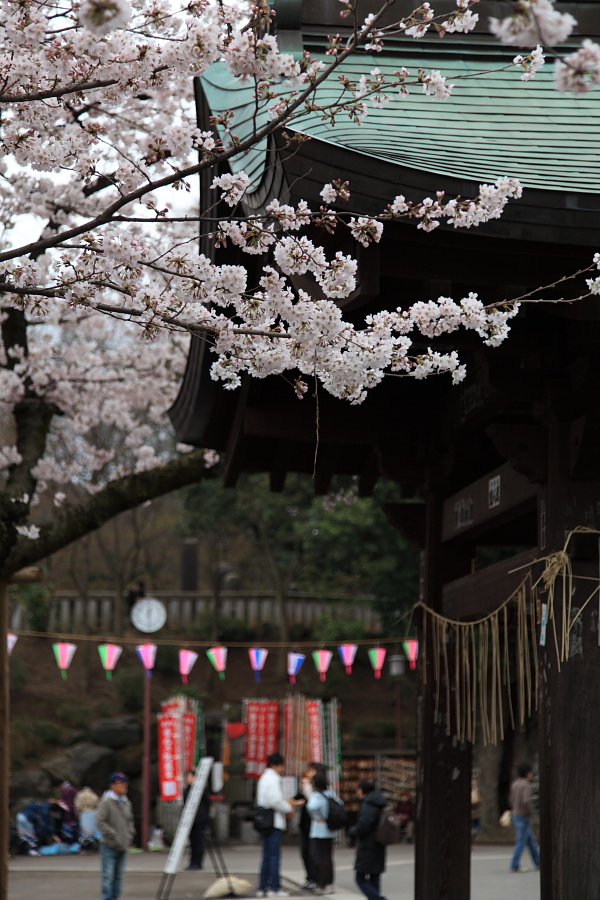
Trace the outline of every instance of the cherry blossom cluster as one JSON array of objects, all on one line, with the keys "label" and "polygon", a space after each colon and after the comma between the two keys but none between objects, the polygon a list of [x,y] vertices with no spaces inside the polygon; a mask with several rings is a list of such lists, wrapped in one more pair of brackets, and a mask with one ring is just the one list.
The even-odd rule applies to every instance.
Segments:
[{"label": "cherry blossom cluster", "polygon": [[[517,305],[488,310],[473,293],[458,302],[445,298],[412,305],[408,297],[398,309],[373,315],[360,326],[345,321],[337,304],[357,288],[357,260],[342,250],[326,253],[314,234],[345,228],[362,247],[379,241],[387,222],[403,216],[429,232],[443,221],[457,227],[473,227],[498,217],[508,201],[520,197],[520,185],[509,177],[481,187],[478,198],[447,198],[441,193],[416,203],[398,195],[377,217],[350,208],[350,185],[335,179],[323,187],[319,210],[273,198],[258,215],[245,209],[249,177],[227,163],[308,110],[333,123],[340,114],[359,124],[372,108],[406,97],[411,87],[445,100],[453,89],[437,71],[412,74],[404,67],[387,80],[377,68],[357,81],[344,73],[344,63],[356,50],[380,51],[388,37],[471,31],[477,20],[473,0],[459,0],[454,10],[438,17],[427,2],[390,25],[381,24],[389,4],[329,41],[329,55],[295,57],[280,51],[269,26],[274,17],[265,1],[151,0],[0,0],[3,39],[0,49],[0,290],[0,395],[2,406],[0,463],[22,540],[34,538],[38,526],[27,517],[44,490],[50,495],[53,515],[81,491],[99,492],[116,477],[153,468],[177,454],[164,412],[178,393],[191,331],[207,335],[215,355],[212,376],[235,388],[244,372],[260,377],[299,371],[293,388],[301,398],[315,379],[334,395],[358,403],[388,374],[421,378],[447,372],[456,382],[465,376],[458,354],[438,351],[434,340],[459,328],[473,329],[491,347],[505,339]],[[192,79],[222,59],[234,79],[254,87],[259,124],[249,138],[236,137],[236,115],[228,109],[215,117],[215,130],[200,130],[195,123]],[[570,16],[558,13],[548,0],[519,0],[516,15],[492,26],[502,41],[536,49],[514,61],[530,77],[543,61],[541,46],[566,39],[573,26]],[[250,283],[244,265],[216,265],[198,251],[198,173],[209,170],[214,202],[202,231],[265,260],[257,283]],[[598,81],[597,45],[587,42],[557,67],[557,87],[579,93]],[[48,433],[33,462],[16,445],[17,412],[28,401],[40,402],[49,413]],[[338,75],[340,95],[328,108],[319,106],[319,84]],[[232,213],[219,222],[215,210],[222,201]],[[356,18],[356,3],[344,0],[344,12]]]},{"label": "cherry blossom cluster", "polygon": [[502,43],[525,47],[534,47],[540,44],[551,46],[564,42],[570,35],[577,22],[569,13],[560,13],[554,6],[551,0],[517,0],[514,13],[503,20],[490,18],[489,23],[491,32],[499,38]]},{"label": "cherry blossom cluster", "polygon": [[[220,358],[212,366],[212,375],[230,389],[238,387],[243,371],[260,378],[297,367],[304,376],[319,379],[328,391],[355,404],[364,401],[368,391],[382,380],[386,371],[422,379],[433,374],[450,373],[455,384],[465,378],[465,369],[455,352],[443,353],[431,348],[416,355],[413,350],[413,333],[433,339],[461,328],[473,330],[490,346],[496,346],[507,337],[510,319],[518,313],[518,304],[508,304],[504,309],[486,309],[473,292],[457,304],[448,297],[367,316],[362,330],[344,321],[339,307],[329,299],[316,300],[300,289],[297,300],[286,278],[272,270],[264,275],[252,311],[252,330],[237,327],[231,322],[216,335],[216,348]],[[306,389],[306,381],[296,390],[300,396]]]},{"label": "cherry blossom cluster", "polygon": [[[503,43],[536,48],[529,56],[517,56],[513,63],[523,68],[522,80],[531,80],[544,62],[543,45],[551,47],[568,40],[577,22],[570,13],[560,13],[550,0],[517,0],[515,12],[503,20],[490,17],[490,29]],[[570,92],[576,95],[590,91],[595,85],[600,84],[600,45],[586,38],[577,52],[564,56],[557,55],[554,77],[556,89],[562,92]]]},{"label": "cherry blossom cluster", "polygon": [[584,40],[578,51],[561,59],[557,60],[555,68],[555,83],[558,90],[562,92],[571,92],[575,94],[587,93],[596,85],[600,84],[600,45],[589,40]]},{"label": "cherry blossom cluster", "polygon": [[[474,29],[480,17],[471,11],[471,6],[476,4],[479,0],[457,0],[456,8],[450,15],[437,17],[429,2],[425,2],[408,16],[390,25],[371,28],[376,17],[372,14],[365,19],[363,26],[369,29],[365,49],[377,52],[382,51],[384,44],[384,39],[393,35],[402,34],[417,39],[426,35],[432,27],[441,38],[448,33],[466,33]],[[352,4],[346,3],[346,14],[350,14],[352,10]]]},{"label": "cherry blossom cluster", "polygon": [[545,58],[542,47],[539,44],[531,53],[525,56],[521,55],[517,55],[513,60],[513,64],[521,68],[523,72],[521,76],[521,81],[531,81],[537,72],[545,63]]},{"label": "cherry blossom cluster", "polygon": [[[596,295],[600,294],[600,276],[597,276],[591,279],[585,279],[591,294]],[[596,253],[593,258],[593,263],[600,271],[600,253]]]},{"label": "cherry blossom cluster", "polygon": [[[46,454],[37,461],[33,473],[37,481],[37,494],[26,498],[29,504],[51,484],[55,487],[74,483],[93,491],[108,478],[145,470],[165,461],[173,446],[166,429],[165,408],[175,398],[178,388],[176,373],[182,371],[188,344],[185,335],[174,335],[157,343],[132,341],[132,326],[114,322],[102,314],[69,311],[65,303],[52,306],[42,318],[32,314],[27,349],[19,345],[5,346],[1,361],[0,376],[3,422],[13,408],[33,392],[58,411]],[[1,449],[0,463],[7,467],[18,465],[22,459],[13,444]],[[113,441],[116,433],[123,435],[123,445],[118,453]],[[162,446],[153,438],[163,430]]]}]

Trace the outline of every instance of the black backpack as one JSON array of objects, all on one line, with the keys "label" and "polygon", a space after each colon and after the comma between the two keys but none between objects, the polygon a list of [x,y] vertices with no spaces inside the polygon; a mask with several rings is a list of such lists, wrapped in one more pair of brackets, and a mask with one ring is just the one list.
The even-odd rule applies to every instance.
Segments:
[{"label": "black backpack", "polygon": [[336,831],[345,827],[347,822],[347,814],[342,802],[330,796],[322,795],[326,797],[328,804],[328,808],[326,820],[327,827],[332,831]]},{"label": "black backpack", "polygon": [[389,845],[399,842],[401,834],[401,824],[400,817],[395,811],[395,807],[389,803],[382,811],[375,833],[375,841],[383,845]]}]

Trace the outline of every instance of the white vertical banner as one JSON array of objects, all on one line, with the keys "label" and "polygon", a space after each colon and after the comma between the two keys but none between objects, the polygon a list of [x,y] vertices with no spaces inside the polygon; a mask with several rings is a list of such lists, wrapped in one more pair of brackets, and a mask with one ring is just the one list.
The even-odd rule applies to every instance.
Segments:
[{"label": "white vertical banner", "polygon": [[181,814],[175,836],[163,871],[165,875],[176,875],[186,848],[190,832],[203,794],[206,787],[214,759],[206,756],[201,762],[196,771],[196,775]]}]

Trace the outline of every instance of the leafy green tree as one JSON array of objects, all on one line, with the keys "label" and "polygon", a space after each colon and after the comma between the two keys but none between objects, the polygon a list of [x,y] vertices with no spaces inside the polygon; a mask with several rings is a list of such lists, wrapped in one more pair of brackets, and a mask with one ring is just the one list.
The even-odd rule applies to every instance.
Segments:
[{"label": "leafy green tree", "polygon": [[[226,561],[232,562],[244,586],[263,587],[266,583],[275,595],[280,625],[280,640],[287,641],[289,637],[286,602],[291,590],[298,589],[324,596],[367,597],[380,615],[386,632],[390,632],[399,612],[416,600],[418,561],[416,549],[402,538],[386,519],[380,503],[392,499],[390,485],[381,485],[374,498],[357,498],[352,480],[342,483],[337,491],[326,498],[315,497],[311,478],[296,475],[289,477],[284,490],[279,495],[269,491],[267,477],[260,475],[249,475],[242,478],[235,490],[224,488],[219,482],[205,482],[188,489],[185,505],[186,513],[182,526],[184,533],[201,536],[213,568],[223,571]],[[216,630],[218,626],[219,597],[216,591],[213,615]]]},{"label": "leafy green tree", "polygon": [[325,499],[316,498],[312,504],[306,530],[304,565],[302,571],[302,584],[311,584],[311,589],[322,594],[368,595],[380,618],[385,633],[391,633],[400,613],[411,607],[417,599],[419,558],[416,546],[405,539],[389,522],[381,505],[401,499],[397,487],[388,482],[380,482],[371,498],[358,498],[353,489],[353,481],[349,480],[337,493]]}]

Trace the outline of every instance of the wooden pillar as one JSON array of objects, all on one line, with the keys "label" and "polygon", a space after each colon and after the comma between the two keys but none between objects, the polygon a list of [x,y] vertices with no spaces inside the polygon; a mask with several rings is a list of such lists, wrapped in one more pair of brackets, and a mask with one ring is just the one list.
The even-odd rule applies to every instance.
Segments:
[{"label": "wooden pillar", "polygon": [[[470,795],[472,754],[470,744],[458,742],[446,729],[448,714],[443,701],[439,704],[436,718],[431,647],[427,645],[419,655],[419,675],[417,775],[416,850],[415,865],[415,900],[469,900],[471,840]],[[432,496],[428,501],[423,579],[423,599],[430,608],[441,610],[443,583],[468,573],[470,566],[470,547],[454,552],[441,544],[441,499]],[[427,678],[424,684],[423,658],[427,667]],[[432,638],[429,628],[427,642]]]},{"label": "wooden pillar", "polygon": [[0,900],[7,900],[8,894],[8,874],[9,824],[9,793],[8,789],[9,773],[10,739],[9,704],[9,679],[7,637],[9,618],[8,610],[9,606],[8,583],[3,580],[0,584],[0,723],[0,880]]},{"label": "wooden pillar", "polygon": [[[569,554],[574,578],[572,586],[570,614],[569,659],[558,666],[551,622],[547,630],[545,647],[540,647],[540,814],[541,894],[544,900],[573,900],[597,896],[600,882],[600,855],[594,851],[594,838],[600,813],[600,781],[597,776],[600,726],[599,630],[599,598],[597,593],[584,605],[597,586],[599,576],[598,535],[580,535],[571,540]],[[540,504],[540,550],[546,554],[562,550],[568,533],[577,526],[600,529],[600,481],[578,481],[569,477],[570,462],[568,426],[555,422],[551,430],[550,451],[550,477]],[[555,607],[558,623],[562,625],[562,584],[556,582]]]},{"label": "wooden pillar", "polygon": [[[10,729],[10,703],[9,658],[7,643],[7,637],[9,625],[9,587],[7,581],[0,581],[0,900],[8,900],[8,856],[10,829],[9,810]],[[40,567],[29,567],[19,571],[12,576],[11,582],[37,582],[42,580],[42,573]]]}]

